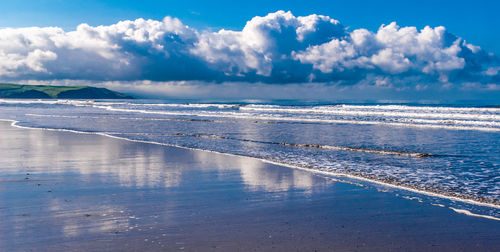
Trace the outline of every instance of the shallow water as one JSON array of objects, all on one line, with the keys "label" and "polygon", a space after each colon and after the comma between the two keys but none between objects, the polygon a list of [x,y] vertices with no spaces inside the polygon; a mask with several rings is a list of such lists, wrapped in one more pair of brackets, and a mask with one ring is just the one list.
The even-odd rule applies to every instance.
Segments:
[{"label": "shallow water", "polygon": [[[407,105],[301,105],[243,104],[205,104],[169,103],[165,101],[68,101],[64,100],[52,101],[0,100],[0,118],[16,120],[20,126],[73,130],[88,132],[99,132],[113,136],[136,140],[154,142],[252,157],[333,174],[346,174],[432,193],[500,205],[500,108],[488,107],[427,106]],[[488,214],[500,217],[499,211],[494,209]]]}]

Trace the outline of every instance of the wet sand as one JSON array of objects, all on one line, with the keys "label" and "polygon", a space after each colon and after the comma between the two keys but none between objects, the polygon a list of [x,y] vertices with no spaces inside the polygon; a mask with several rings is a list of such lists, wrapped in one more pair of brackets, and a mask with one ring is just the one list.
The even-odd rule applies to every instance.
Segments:
[{"label": "wet sand", "polygon": [[362,186],[307,172],[265,163],[255,159],[127,141],[96,135],[16,128],[5,122],[0,122],[0,251],[226,251],[498,251],[500,247],[500,221],[468,216],[446,208],[397,197],[394,191],[384,192],[381,186]]}]

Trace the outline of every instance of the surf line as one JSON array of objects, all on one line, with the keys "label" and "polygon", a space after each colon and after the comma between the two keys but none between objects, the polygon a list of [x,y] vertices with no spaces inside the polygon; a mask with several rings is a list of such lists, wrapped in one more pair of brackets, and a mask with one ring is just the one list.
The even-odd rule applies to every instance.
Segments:
[{"label": "surf line", "polygon": [[[101,132],[89,132],[65,129],[42,128],[23,126],[18,125],[19,121],[8,119],[0,119],[2,121],[11,122],[11,126],[16,128],[52,131],[60,131],[81,134],[93,134],[126,141],[139,143],[150,144],[179,148],[183,149],[200,151],[219,154],[229,156],[244,158],[248,158],[262,161],[262,162],[309,172],[316,174],[337,177],[343,177],[380,185],[403,190],[420,194],[449,200],[461,202],[473,205],[489,207],[497,209],[500,209],[500,205],[498,204],[483,202],[471,199],[457,197],[439,193],[426,191],[401,185],[397,185],[360,176],[346,173],[316,170],[299,166],[256,157],[227,153],[199,148],[187,147],[179,145],[150,141],[131,139],[112,135]],[[479,217],[483,217],[476,214],[472,213],[468,216]],[[497,218],[492,216],[484,215],[485,216],[492,217],[495,221]]]}]

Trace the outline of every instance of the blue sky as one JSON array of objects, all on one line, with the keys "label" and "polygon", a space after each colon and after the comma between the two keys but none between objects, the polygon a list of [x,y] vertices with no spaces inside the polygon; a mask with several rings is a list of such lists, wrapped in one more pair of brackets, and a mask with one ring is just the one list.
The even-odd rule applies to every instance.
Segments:
[{"label": "blue sky", "polygon": [[382,24],[387,24],[395,20],[400,26],[445,26],[451,32],[484,49],[500,54],[500,19],[499,15],[500,1],[490,0],[404,0],[367,1],[363,0],[319,0],[297,1],[282,0],[274,1],[264,0],[242,1],[219,0],[205,1],[186,0],[182,1],[149,0],[114,0],[104,1],[88,0],[84,1],[64,0],[1,0],[0,5],[0,27],[51,26],[62,27],[66,30],[71,30],[81,23],[87,23],[91,25],[109,25],[121,20],[135,19],[140,17],[160,20],[165,16],[173,16],[182,20],[186,24],[201,29],[212,28],[241,29],[253,16],[262,15],[279,10],[290,10],[295,15],[299,16],[313,14],[327,15],[340,21],[347,26],[354,28],[364,28],[375,30]]},{"label": "blue sky", "polygon": [[500,3],[495,1],[438,1],[434,0],[406,1],[335,1],[267,1],[259,0],[240,2],[223,0],[213,1],[139,1],[1,0],[0,5],[0,82],[63,84],[87,84],[113,87],[117,89],[158,94],[162,90],[187,96],[201,90],[198,94],[210,96],[223,93],[244,98],[246,94],[273,96],[288,92],[293,96],[302,96],[306,91],[311,99],[319,95],[317,90],[327,90],[320,95],[346,93],[369,97],[376,93],[385,98],[391,93],[396,97],[467,97],[473,92],[500,100],[500,19],[497,15]]}]

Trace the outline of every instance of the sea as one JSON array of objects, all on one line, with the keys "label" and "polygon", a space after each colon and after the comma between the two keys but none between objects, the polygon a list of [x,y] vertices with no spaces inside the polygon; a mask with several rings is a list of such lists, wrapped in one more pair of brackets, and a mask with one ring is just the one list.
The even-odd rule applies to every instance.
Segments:
[{"label": "sea", "polygon": [[364,103],[360,104],[348,103],[343,104],[294,101],[271,101],[207,102],[175,100],[22,100],[0,99],[0,119],[12,121],[13,126],[68,131],[86,134],[97,134],[134,141],[145,142],[250,157],[296,169],[301,169],[326,176],[331,176],[411,193],[407,198],[421,200],[437,206],[448,207],[461,213],[500,220],[500,107],[496,106]]}]

